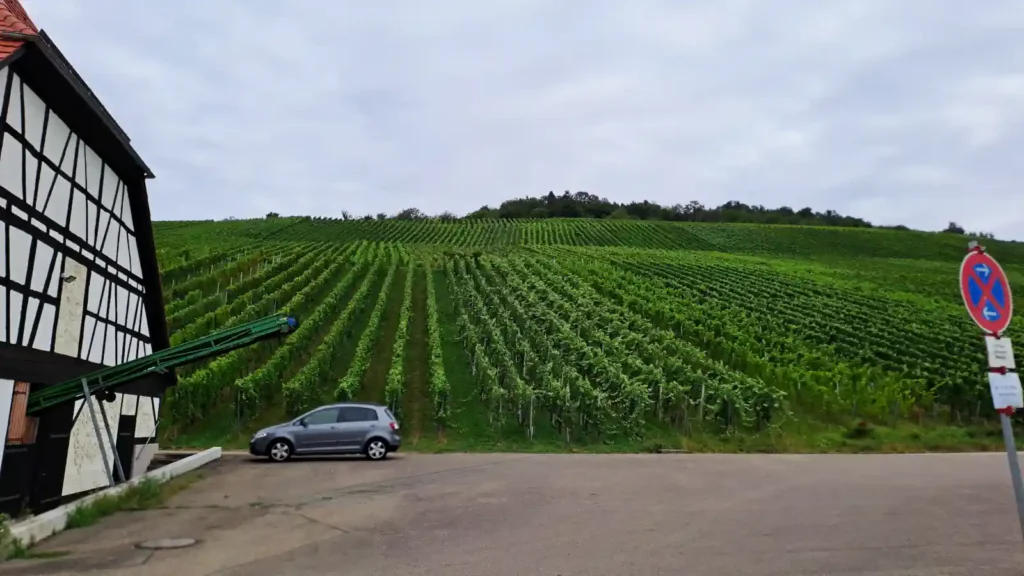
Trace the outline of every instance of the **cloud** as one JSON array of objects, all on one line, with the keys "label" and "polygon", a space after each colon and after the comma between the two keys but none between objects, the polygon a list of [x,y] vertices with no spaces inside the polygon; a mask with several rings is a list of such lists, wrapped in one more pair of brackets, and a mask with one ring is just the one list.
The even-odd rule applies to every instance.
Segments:
[{"label": "cloud", "polygon": [[853,0],[583,1],[514,0],[363,3],[311,0],[285,5],[267,0],[140,2],[121,0],[23,0],[34,20],[49,33],[123,126],[158,177],[151,185],[152,211],[159,220],[260,216],[268,212],[337,216],[344,208],[359,215],[416,206],[430,213],[452,210],[460,213],[513,197],[565,190],[586,190],[612,199],[715,204],[734,199],[753,204],[840,210],[880,223],[938,230],[954,219],[966,228],[1024,240],[1024,135],[1024,14],[1016,0],[992,0],[974,5],[957,0]]}]

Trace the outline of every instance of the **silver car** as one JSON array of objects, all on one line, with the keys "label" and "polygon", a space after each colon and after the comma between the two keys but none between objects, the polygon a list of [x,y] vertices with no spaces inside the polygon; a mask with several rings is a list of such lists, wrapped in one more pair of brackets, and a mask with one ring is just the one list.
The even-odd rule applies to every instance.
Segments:
[{"label": "silver car", "polygon": [[249,453],[259,456],[265,456],[276,462],[286,461],[293,456],[328,454],[363,454],[371,460],[382,460],[391,452],[397,451],[400,446],[399,425],[395,417],[386,406],[370,403],[339,403],[319,407],[291,421],[258,431],[250,441]]}]

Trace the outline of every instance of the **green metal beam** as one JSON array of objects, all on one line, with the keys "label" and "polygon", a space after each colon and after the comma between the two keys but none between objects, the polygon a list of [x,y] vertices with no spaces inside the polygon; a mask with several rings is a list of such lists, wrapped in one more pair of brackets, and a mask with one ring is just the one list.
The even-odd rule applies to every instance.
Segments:
[{"label": "green metal beam", "polygon": [[262,340],[290,333],[298,326],[295,319],[282,314],[277,314],[217,332],[196,340],[178,345],[120,365],[113,366],[36,391],[30,392],[27,408],[29,414],[35,413],[52,406],[85,398],[82,383],[84,377],[91,395],[128,383],[154,373],[164,373],[176,367],[223,354],[236,349],[250,345]]}]

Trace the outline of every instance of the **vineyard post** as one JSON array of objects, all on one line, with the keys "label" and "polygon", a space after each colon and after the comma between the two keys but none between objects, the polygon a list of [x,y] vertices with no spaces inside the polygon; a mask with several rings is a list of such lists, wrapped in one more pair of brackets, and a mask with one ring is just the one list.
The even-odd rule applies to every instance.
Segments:
[{"label": "vineyard post", "polygon": [[1012,320],[1013,302],[1008,278],[996,260],[986,253],[984,247],[973,241],[968,244],[968,252],[961,264],[960,273],[960,288],[964,303],[973,321],[983,330],[987,353],[988,377],[994,408],[999,414],[1015,498],[1022,537],[1024,537],[1024,489],[1013,430],[1011,416],[1016,409],[1024,408],[1024,394],[1016,368],[1010,339],[1002,336]]}]

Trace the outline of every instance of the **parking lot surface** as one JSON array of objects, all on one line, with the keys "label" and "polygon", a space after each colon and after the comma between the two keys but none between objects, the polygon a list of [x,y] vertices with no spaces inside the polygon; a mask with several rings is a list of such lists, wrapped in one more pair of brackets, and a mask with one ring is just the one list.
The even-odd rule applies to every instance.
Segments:
[{"label": "parking lot surface", "polygon": [[[171,500],[165,509],[119,513],[91,527],[63,532],[37,546],[37,551],[65,554],[57,558],[13,561],[0,565],[0,574],[235,575],[518,575],[841,575],[904,576],[945,575],[995,576],[1024,574],[1024,552],[1004,456],[997,454],[858,456],[612,455],[396,455],[381,463],[352,458],[298,461],[277,465],[232,454],[204,470],[204,478]],[[134,548],[139,541],[162,537],[199,539],[193,548],[156,552]]]}]

